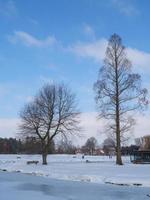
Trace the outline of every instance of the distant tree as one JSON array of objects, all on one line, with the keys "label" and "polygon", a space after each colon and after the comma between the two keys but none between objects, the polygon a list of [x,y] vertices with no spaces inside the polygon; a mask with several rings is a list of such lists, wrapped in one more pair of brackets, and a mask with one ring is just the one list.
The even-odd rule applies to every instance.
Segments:
[{"label": "distant tree", "polygon": [[113,150],[113,154],[116,147],[116,144],[114,140],[111,138],[109,137],[105,139],[103,143],[103,150],[106,156],[107,155],[111,155],[112,153]]},{"label": "distant tree", "polygon": [[[42,149],[41,140],[40,142],[39,138],[33,137],[26,137],[23,142],[22,145],[22,149],[23,153],[28,154],[40,154],[42,153]],[[53,140],[50,143],[48,150],[49,155],[50,154],[55,152],[55,144]]]},{"label": "distant tree", "polygon": [[129,146],[123,146],[121,149],[122,155],[131,155],[135,152],[133,151],[138,151],[139,150],[139,146],[135,145],[131,145]]},{"label": "distant tree", "polygon": [[42,148],[42,154],[43,164],[47,164],[47,158],[49,146],[51,141],[58,135],[62,135],[66,138],[68,134],[73,134],[79,130],[79,122],[78,117],[79,113],[77,109],[76,103],[75,96],[64,84],[54,85],[56,84],[48,84],[44,85],[37,95],[35,97],[33,101],[28,103],[23,109],[20,114],[21,120],[20,131],[21,135],[32,137],[36,137],[40,140]]},{"label": "distant tree", "polygon": [[103,146],[114,147],[116,147],[115,141],[111,138],[109,138],[109,137],[105,139],[103,143]]},{"label": "distant tree", "polygon": [[106,55],[103,66],[100,68],[98,80],[94,85],[94,89],[96,94],[96,102],[98,109],[99,113],[99,117],[102,117],[108,120],[109,129],[114,137],[116,141],[116,164],[122,165],[121,152],[121,140],[125,140],[126,134],[134,124],[134,120],[132,116],[133,111],[141,108],[148,103],[146,99],[147,90],[141,88],[141,79],[140,75],[132,72],[131,63],[126,56],[125,47],[123,46],[121,38],[116,33],[110,37],[106,51]]},{"label": "distant tree", "polygon": [[37,153],[38,154],[42,152],[41,148],[41,144],[39,140],[40,139],[38,139],[35,137],[26,137],[24,142],[23,145],[24,149],[23,147],[24,153],[29,154],[36,154]]},{"label": "distant tree", "polygon": [[88,138],[84,146],[85,149],[87,149],[90,155],[93,155],[95,149],[97,144],[97,141],[95,137],[91,137],[89,138]]},{"label": "distant tree", "polygon": [[0,138],[0,153],[7,154],[13,154],[20,153],[22,149],[22,145],[21,141],[16,139],[17,138]]},{"label": "distant tree", "polygon": [[72,143],[72,141],[67,139],[68,138],[63,138],[65,139],[60,140],[58,144],[57,145],[57,153],[70,154],[75,154],[76,148]]}]

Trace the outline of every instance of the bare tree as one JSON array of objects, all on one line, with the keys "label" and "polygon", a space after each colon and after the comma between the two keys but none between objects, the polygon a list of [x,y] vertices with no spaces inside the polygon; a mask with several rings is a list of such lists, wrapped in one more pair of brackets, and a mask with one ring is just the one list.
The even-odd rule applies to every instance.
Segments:
[{"label": "bare tree", "polygon": [[103,143],[103,146],[114,147],[115,149],[116,145],[115,142],[111,137],[110,139],[109,137],[105,139]]},{"label": "bare tree", "polygon": [[84,146],[84,148],[86,148],[90,154],[91,155],[93,155],[95,149],[97,144],[97,141],[95,137],[92,137],[88,138]]},{"label": "bare tree", "polygon": [[76,103],[75,96],[64,84],[54,85],[56,84],[48,84],[43,86],[32,102],[28,103],[23,109],[20,114],[21,120],[20,131],[26,136],[24,137],[31,136],[37,137],[40,139],[42,147],[42,154],[43,164],[47,164],[47,158],[49,146],[51,141],[58,135],[62,135],[67,138],[67,133],[72,134],[79,130],[79,122],[78,118],[79,112],[78,112]]},{"label": "bare tree", "polygon": [[115,139],[110,138],[112,137],[107,137],[103,142],[102,147],[103,145],[103,150],[105,154],[105,155],[109,155],[110,156],[114,155],[114,153],[116,148],[116,144],[114,140]]},{"label": "bare tree", "polygon": [[66,138],[62,139],[61,139],[57,145],[57,153],[60,153],[63,154],[61,153],[65,154],[63,153],[68,154],[75,154],[76,150],[76,148],[73,144],[71,140],[69,140]]},{"label": "bare tree", "polygon": [[125,47],[123,46],[121,38],[117,34],[113,34],[110,38],[106,52],[106,56],[104,61],[104,65],[100,68],[99,75],[97,82],[93,85],[96,93],[96,101],[99,112],[99,117],[102,117],[108,120],[109,129],[115,137],[116,143],[116,164],[122,165],[121,152],[121,138],[125,140],[125,135],[130,129],[134,123],[132,116],[133,111],[138,109],[143,108],[143,106],[147,104],[146,96],[147,90],[141,88],[141,78],[139,74],[132,73],[131,63],[126,56]]}]

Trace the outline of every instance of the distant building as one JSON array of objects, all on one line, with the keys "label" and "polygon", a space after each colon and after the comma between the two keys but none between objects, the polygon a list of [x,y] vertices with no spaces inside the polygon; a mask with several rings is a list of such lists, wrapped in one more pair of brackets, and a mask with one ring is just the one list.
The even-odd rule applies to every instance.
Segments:
[{"label": "distant building", "polygon": [[104,153],[103,149],[99,148],[98,148],[94,150],[93,155],[104,155]]},{"label": "distant building", "polygon": [[150,162],[150,150],[140,150],[138,151],[134,151],[133,153],[130,157],[132,163],[139,164],[149,164]]}]

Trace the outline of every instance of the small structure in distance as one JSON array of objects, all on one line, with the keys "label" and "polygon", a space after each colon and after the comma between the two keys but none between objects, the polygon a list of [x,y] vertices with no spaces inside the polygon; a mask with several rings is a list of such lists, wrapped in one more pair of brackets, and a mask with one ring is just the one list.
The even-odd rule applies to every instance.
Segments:
[{"label": "small structure in distance", "polygon": [[150,164],[150,150],[137,150],[139,151],[134,151],[132,155],[130,157],[132,163],[137,164]]}]

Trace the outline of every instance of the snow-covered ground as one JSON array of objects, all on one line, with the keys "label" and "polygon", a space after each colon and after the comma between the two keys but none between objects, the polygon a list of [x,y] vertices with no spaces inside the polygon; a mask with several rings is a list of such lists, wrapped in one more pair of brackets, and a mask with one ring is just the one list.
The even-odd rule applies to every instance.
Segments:
[{"label": "snow-covered ground", "polygon": [[122,187],[118,186],[101,184],[80,182],[66,181],[62,180],[48,179],[41,177],[25,175],[25,174],[14,173],[4,172],[0,172],[0,200],[38,200],[95,200],[138,200],[136,199],[143,200],[149,200],[150,198],[149,196],[150,194],[149,188],[139,187],[141,188],[135,187],[126,187],[128,186]]},{"label": "snow-covered ground", "polygon": [[[140,185],[144,187],[150,187],[150,165],[148,164],[143,165],[139,164],[138,165],[130,163],[130,157],[123,157],[124,162],[124,166],[115,166],[115,157],[111,158],[104,156],[86,156],[83,160],[81,155],[48,155],[48,166],[43,166],[41,162],[41,155],[0,155],[0,170],[6,170],[9,172],[20,172],[40,176],[51,178],[64,180],[79,181],[89,182],[103,184],[103,183],[110,184],[133,186]],[[32,160],[38,160],[39,162],[37,165],[33,164],[27,165],[27,161],[31,161]]]}]

